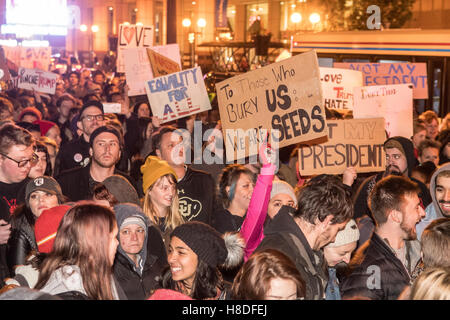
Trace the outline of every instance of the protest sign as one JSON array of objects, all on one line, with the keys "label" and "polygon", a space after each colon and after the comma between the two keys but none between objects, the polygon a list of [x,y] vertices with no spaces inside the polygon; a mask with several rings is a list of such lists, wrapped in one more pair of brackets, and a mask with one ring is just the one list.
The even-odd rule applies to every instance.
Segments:
[{"label": "protest sign", "polygon": [[363,74],[363,86],[384,85],[395,84],[410,83],[414,86],[413,95],[414,99],[427,99],[428,95],[427,72],[426,63],[334,63],[334,67],[361,71]]},{"label": "protest sign", "polygon": [[317,56],[315,51],[310,51],[223,81],[216,85],[220,116],[225,142],[227,161],[257,155],[259,143],[266,138],[267,128],[272,132],[268,142],[281,148],[289,145],[322,137],[328,134],[326,123],[325,111],[323,107],[322,92]]},{"label": "protest sign", "polygon": [[329,136],[326,142],[320,143],[302,144],[299,149],[298,155],[299,163],[299,171],[302,176],[309,176],[319,174],[342,174],[347,167],[355,167],[357,172],[368,172],[383,171],[385,168],[385,158],[383,146],[386,137],[384,129],[384,118],[377,118],[375,119],[365,119],[331,120],[327,121]]},{"label": "protest sign", "polygon": [[147,52],[154,77],[158,77],[163,75],[170,74],[176,72],[181,71],[180,65],[174,61],[168,58],[149,48],[147,48]]},{"label": "protest sign", "polygon": [[151,26],[132,25],[126,24],[120,24],[119,27],[118,45],[117,60],[117,72],[121,73],[126,71],[125,70],[123,52],[124,49],[129,48],[150,47],[153,43],[153,27]]},{"label": "protest sign", "polygon": [[41,70],[35,69],[19,68],[18,77],[18,88],[30,90],[34,90],[38,92],[46,93],[51,94],[55,94],[56,87],[58,76],[57,74],[50,72],[46,72]]},{"label": "protest sign", "polygon": [[44,71],[48,71],[51,63],[51,47],[21,47],[23,46],[12,47],[4,46],[5,55],[8,60],[12,63],[18,67],[33,69],[40,69]]},{"label": "protest sign", "polygon": [[362,72],[358,71],[344,69],[319,67],[322,87],[324,106],[325,107],[333,109],[353,109],[353,88],[362,86]]},{"label": "protest sign", "polygon": [[397,84],[399,85],[373,86],[358,87],[354,88],[354,104],[353,115],[355,119],[381,117],[385,118],[385,128],[389,137],[398,136],[403,136],[408,138],[413,135],[413,90],[411,84]]},{"label": "protest sign", "polygon": [[103,107],[104,113],[115,113],[120,114],[122,111],[122,107],[121,103],[102,103]]},{"label": "protest sign", "polygon": [[0,48],[0,81],[10,81],[11,79],[11,77],[7,63],[4,50],[1,46]]},{"label": "protest sign", "polygon": [[128,94],[129,96],[144,95],[146,94],[145,86],[145,82],[153,78],[147,54],[145,48],[129,48],[123,50],[124,63],[126,79],[129,89]]},{"label": "protest sign", "polygon": [[196,67],[156,78],[146,82],[146,91],[151,107],[153,115],[161,118],[163,123],[192,115],[201,112],[206,111],[211,109],[211,107],[200,67]]}]

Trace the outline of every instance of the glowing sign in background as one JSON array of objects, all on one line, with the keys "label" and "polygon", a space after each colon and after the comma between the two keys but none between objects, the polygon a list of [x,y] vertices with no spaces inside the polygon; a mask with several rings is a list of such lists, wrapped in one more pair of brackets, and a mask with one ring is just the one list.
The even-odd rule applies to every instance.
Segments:
[{"label": "glowing sign in background", "polygon": [[67,26],[69,21],[67,6],[67,0],[6,0],[6,18],[7,24],[18,25],[52,26]]}]

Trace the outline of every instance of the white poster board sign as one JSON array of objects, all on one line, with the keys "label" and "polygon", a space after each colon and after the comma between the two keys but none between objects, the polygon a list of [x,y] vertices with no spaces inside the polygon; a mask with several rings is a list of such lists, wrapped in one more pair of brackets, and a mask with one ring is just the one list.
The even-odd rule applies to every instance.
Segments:
[{"label": "white poster board sign", "polygon": [[58,76],[57,74],[50,72],[46,72],[41,70],[35,69],[19,68],[18,77],[18,88],[30,90],[34,90],[38,92],[53,94],[55,93]]},{"label": "white poster board sign", "polygon": [[151,26],[132,25],[126,24],[120,24],[119,27],[118,45],[117,60],[117,72],[121,73],[125,72],[125,65],[123,53],[123,50],[127,48],[151,47],[153,44],[153,27]]},{"label": "white poster board sign", "polygon": [[385,118],[385,125],[386,131],[389,137],[398,136],[409,138],[413,135],[413,86],[410,84],[399,84],[395,85],[369,86],[358,87],[354,88],[354,104],[353,115],[355,119],[374,118],[381,117]]}]

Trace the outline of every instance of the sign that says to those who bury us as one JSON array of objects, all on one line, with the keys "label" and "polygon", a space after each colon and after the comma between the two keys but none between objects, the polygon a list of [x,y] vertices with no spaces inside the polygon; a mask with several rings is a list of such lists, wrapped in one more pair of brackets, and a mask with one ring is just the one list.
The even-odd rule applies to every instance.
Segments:
[{"label": "sign that says to those who bury us", "polygon": [[362,72],[353,70],[320,67],[320,73],[323,93],[324,107],[335,109],[353,109],[353,88],[362,86],[363,77],[362,76]]},{"label": "sign that says to those who bury us", "polygon": [[153,114],[159,118],[163,119],[162,123],[167,122],[212,109],[206,89],[200,67],[196,67],[156,78],[146,82],[146,88],[147,94]]},{"label": "sign that says to those who bury us", "polygon": [[309,176],[319,174],[342,174],[347,167],[355,167],[357,172],[368,172],[383,171],[385,168],[385,157],[383,147],[384,142],[386,138],[383,118],[378,118],[374,119],[327,120],[329,135],[327,141],[320,143],[302,144],[299,149],[298,155],[299,161],[299,170],[302,176]]},{"label": "sign that says to those who bury us", "polygon": [[273,147],[281,147],[326,136],[328,132],[322,98],[322,91],[316,51],[310,51],[244,74],[226,80],[216,84],[220,115],[225,142],[227,161],[237,160],[258,154],[259,143],[266,139],[268,129],[271,133],[269,140]]}]

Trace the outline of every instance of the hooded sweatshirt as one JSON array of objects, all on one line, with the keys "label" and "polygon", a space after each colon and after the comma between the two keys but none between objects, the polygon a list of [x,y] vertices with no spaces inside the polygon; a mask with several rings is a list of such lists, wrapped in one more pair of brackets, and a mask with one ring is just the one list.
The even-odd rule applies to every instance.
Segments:
[{"label": "hooded sweatshirt", "polygon": [[417,236],[420,241],[421,236],[425,228],[434,220],[445,217],[441,208],[436,198],[436,181],[437,177],[441,172],[446,171],[450,171],[450,162],[441,167],[437,170],[436,170],[431,179],[430,184],[430,190],[432,201],[426,208],[425,213],[426,211],[426,216],[417,224],[416,228],[417,232]]}]

